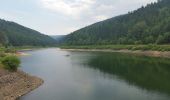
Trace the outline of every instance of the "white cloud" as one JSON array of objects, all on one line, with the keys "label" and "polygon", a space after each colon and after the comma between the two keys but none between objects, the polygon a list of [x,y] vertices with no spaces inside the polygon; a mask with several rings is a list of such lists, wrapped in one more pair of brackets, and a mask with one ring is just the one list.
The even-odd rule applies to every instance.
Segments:
[{"label": "white cloud", "polygon": [[58,12],[63,14],[68,15],[76,16],[87,10],[94,4],[95,4],[95,0],[41,0],[42,3],[44,7],[53,11]]},{"label": "white cloud", "polygon": [[108,16],[104,15],[100,15],[98,16],[94,16],[94,20],[99,21],[100,21],[110,18]]},{"label": "white cloud", "polygon": [[[100,21],[116,16],[127,13],[130,11],[136,10],[136,9],[141,7],[142,5],[144,6],[149,3],[157,1],[158,0],[128,0],[130,1],[124,0],[39,0],[42,8],[48,9],[47,10],[48,14],[49,12],[57,16],[58,18],[58,19],[55,17],[58,22],[56,20],[56,26],[54,27],[61,27],[62,25],[62,28],[53,28],[53,30],[57,30],[61,33],[69,33],[75,30],[83,27],[94,23]],[[55,32],[56,31],[52,32],[55,33]]]},{"label": "white cloud", "polygon": [[1,0],[0,7],[0,14],[1,18],[8,20],[14,21],[21,24],[37,30],[43,33],[50,34],[66,34],[83,27],[105,19],[113,17],[122,14],[128,13],[128,11],[132,11],[138,8],[151,2],[154,2],[158,0]]},{"label": "white cloud", "polygon": [[[136,8],[146,4],[158,0],[130,0],[130,2],[123,0],[40,0],[44,8],[45,8],[54,12],[60,13],[72,18],[80,18],[87,17],[98,21],[99,20],[103,19],[124,13],[126,13],[130,10],[135,10]],[[96,16],[96,20],[95,18]]]}]

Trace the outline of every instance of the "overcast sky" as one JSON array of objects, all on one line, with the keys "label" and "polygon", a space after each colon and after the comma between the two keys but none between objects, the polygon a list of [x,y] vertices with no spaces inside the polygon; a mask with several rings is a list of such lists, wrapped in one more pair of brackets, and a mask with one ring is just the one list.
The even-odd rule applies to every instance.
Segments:
[{"label": "overcast sky", "polygon": [[83,27],[102,20],[113,17],[118,15],[127,13],[147,4],[151,2],[155,2],[157,0],[1,0],[0,7],[0,18],[3,19],[16,22],[25,26],[36,30],[48,35],[59,35],[68,34],[71,32]]}]

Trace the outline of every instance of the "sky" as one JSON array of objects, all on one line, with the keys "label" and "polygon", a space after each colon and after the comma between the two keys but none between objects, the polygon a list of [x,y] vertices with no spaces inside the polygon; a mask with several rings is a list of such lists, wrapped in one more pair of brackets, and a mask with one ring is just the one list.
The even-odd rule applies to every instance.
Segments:
[{"label": "sky", "polygon": [[65,35],[91,24],[100,21],[116,16],[127,13],[141,7],[141,6],[145,6],[149,3],[158,1],[156,0],[0,0],[1,1],[0,6],[0,18],[3,19],[10,21],[13,21],[20,24],[30,28],[38,31],[44,34],[51,35]]}]

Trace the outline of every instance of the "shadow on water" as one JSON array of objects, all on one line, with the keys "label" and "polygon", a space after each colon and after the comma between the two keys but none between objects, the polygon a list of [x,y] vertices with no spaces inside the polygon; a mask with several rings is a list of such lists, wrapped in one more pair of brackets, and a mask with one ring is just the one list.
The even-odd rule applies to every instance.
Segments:
[{"label": "shadow on water", "polygon": [[114,53],[97,53],[96,56],[92,57],[89,61],[88,59],[88,66],[90,66],[92,68],[98,69],[103,72],[112,74],[117,76],[122,79],[126,80],[129,84],[132,84],[144,89],[152,91],[162,92],[167,94],[170,95],[170,59],[160,58],[156,58],[141,56],[133,56],[128,54]]}]

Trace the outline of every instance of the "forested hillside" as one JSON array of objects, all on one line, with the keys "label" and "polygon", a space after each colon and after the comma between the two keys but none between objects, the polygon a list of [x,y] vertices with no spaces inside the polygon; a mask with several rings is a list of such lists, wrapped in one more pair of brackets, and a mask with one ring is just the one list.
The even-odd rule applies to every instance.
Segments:
[{"label": "forested hillside", "polygon": [[51,37],[56,40],[57,44],[60,44],[65,36],[66,35],[52,35]]},{"label": "forested hillside", "polygon": [[0,19],[0,44],[4,44],[4,43],[8,44],[7,43],[14,46],[51,46],[55,44],[57,42],[54,39],[46,35],[40,33],[34,30],[27,28],[16,23],[3,20]]},{"label": "forested hillside", "polygon": [[83,45],[104,44],[169,44],[170,42],[170,0],[160,0],[157,2],[149,4],[146,6],[124,15],[121,15],[107,20],[100,22],[94,24],[81,29],[74,32],[65,37],[63,41],[64,44],[69,45]]},{"label": "forested hillside", "polygon": [[8,39],[7,38],[3,32],[0,32],[0,44],[4,44],[8,43]]}]

